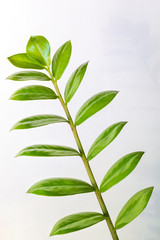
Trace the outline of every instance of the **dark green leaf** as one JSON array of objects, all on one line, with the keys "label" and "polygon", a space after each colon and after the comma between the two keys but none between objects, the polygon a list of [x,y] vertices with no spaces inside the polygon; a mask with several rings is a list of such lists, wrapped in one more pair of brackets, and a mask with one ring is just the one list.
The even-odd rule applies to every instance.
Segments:
[{"label": "dark green leaf", "polygon": [[75,121],[75,125],[79,125],[85,121],[87,119],[93,115],[97,112],[99,111],[111,102],[117,94],[119,92],[115,91],[103,91],[105,92],[101,92],[95,95],[86,101],[79,110],[76,116]]},{"label": "dark green leaf", "polygon": [[62,196],[73,195],[83,193],[93,192],[94,190],[94,188],[92,186],[85,182],[77,179],[63,178],[50,178],[52,179],[48,179],[42,180],[34,184],[28,191],[28,193],[31,193],[39,195],[48,196]]},{"label": "dark green leaf", "polygon": [[72,148],[66,146],[48,145],[34,145],[27,147],[21,150],[16,156],[27,156],[44,157],[50,157],[67,156],[78,156],[80,155],[78,151]]},{"label": "dark green leaf", "polygon": [[83,213],[79,213],[71,215],[70,215],[59,220],[54,226],[51,232],[50,236],[57,235],[65,234],[83,229],[91,226],[100,222],[104,220],[106,218],[102,214],[94,212],[81,212]]},{"label": "dark green leaf", "polygon": [[46,115],[37,115],[28,117],[21,120],[14,124],[14,125],[11,130],[18,129],[26,129],[38,127],[50,124],[62,122],[66,122],[68,121],[64,118],[60,116],[56,115],[50,115],[44,114]]},{"label": "dark green leaf", "polygon": [[38,62],[31,58],[25,53],[19,53],[21,54],[16,54],[9,57],[8,58],[9,61],[15,66],[21,68],[36,69],[44,69],[44,66],[42,65]]},{"label": "dark green leaf", "polygon": [[23,72],[18,72],[13,74],[8,77],[7,78],[7,79],[17,81],[24,81],[33,80],[46,81],[50,81],[50,78],[45,74],[40,72],[32,71],[21,71]]},{"label": "dark green leaf", "polygon": [[57,51],[53,57],[52,64],[52,73],[55,79],[56,80],[60,79],[67,66],[70,59],[71,54],[72,46],[70,41],[68,41],[60,47]]},{"label": "dark green leaf", "polygon": [[11,95],[10,99],[13,100],[25,101],[28,100],[39,100],[50,99],[54,99],[58,98],[58,97],[53,90],[47,87],[46,87],[39,85],[31,85],[29,86],[23,87],[19,89]]},{"label": "dark green leaf", "polygon": [[116,123],[107,128],[104,132],[102,132],[99,136],[94,142],[89,150],[87,158],[88,161],[95,157],[98,153],[99,153],[107,146],[113,141],[120,132],[124,126],[127,122],[120,122]]},{"label": "dark green leaf", "polygon": [[135,152],[128,154],[123,157],[116,162],[109,170],[103,179],[100,188],[101,192],[105,192],[106,191],[113,186],[118,183],[122,180],[132,172],[139,162],[144,152]]},{"label": "dark green leaf", "polygon": [[51,62],[50,55],[50,46],[48,40],[42,36],[31,36],[27,44],[26,51],[29,56],[37,61],[41,64],[45,66],[49,66]]},{"label": "dark green leaf", "polygon": [[83,78],[86,71],[86,70],[88,63],[89,62],[85,63],[78,67],[73,73],[69,79],[66,86],[64,94],[65,100],[67,104],[71,99],[75,93],[79,86]]},{"label": "dark green leaf", "polygon": [[133,196],[129,199],[129,200],[124,206],[120,212],[116,220],[115,227],[117,229],[119,229],[123,227],[129,223],[133,220],[144,210],[147,205],[152,193],[153,189],[153,187],[149,187],[149,188],[144,189],[138,192]]}]

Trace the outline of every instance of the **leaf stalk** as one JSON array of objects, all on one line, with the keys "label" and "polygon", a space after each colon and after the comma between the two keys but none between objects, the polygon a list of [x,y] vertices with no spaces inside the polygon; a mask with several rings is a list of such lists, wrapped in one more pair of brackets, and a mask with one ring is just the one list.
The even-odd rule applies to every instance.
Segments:
[{"label": "leaf stalk", "polygon": [[92,171],[89,163],[86,156],[81,142],[75,125],[72,118],[66,103],[65,102],[58,87],[57,82],[54,78],[51,72],[49,67],[46,69],[50,76],[56,92],[59,99],[67,117],[70,126],[74,137],[78,148],[80,153],[81,158],[83,162],[89,178],[92,185],[95,190],[95,193],[100,206],[103,213],[106,218],[106,222],[107,224],[113,240],[119,240],[116,230],[113,224],[106,206],[101,193],[98,186]]}]

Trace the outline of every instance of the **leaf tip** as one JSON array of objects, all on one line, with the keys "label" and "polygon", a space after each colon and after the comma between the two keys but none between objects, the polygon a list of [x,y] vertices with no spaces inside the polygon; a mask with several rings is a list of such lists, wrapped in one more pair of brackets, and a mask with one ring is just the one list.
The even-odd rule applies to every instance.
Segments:
[{"label": "leaf tip", "polygon": [[52,230],[49,236],[50,237],[55,235],[56,234],[52,231],[54,230]]},{"label": "leaf tip", "polygon": [[21,156],[21,152],[18,152],[15,156],[15,158]]},{"label": "leaf tip", "polygon": [[29,188],[26,193],[29,194],[27,193],[32,193],[31,188]]},{"label": "leaf tip", "polygon": [[14,126],[10,128],[9,132],[12,132],[10,131],[14,130]]}]

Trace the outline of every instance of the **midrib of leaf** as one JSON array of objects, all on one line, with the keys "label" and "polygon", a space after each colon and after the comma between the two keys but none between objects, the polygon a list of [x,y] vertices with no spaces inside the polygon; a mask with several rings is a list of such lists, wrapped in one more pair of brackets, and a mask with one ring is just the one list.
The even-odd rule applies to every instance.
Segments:
[{"label": "midrib of leaf", "polygon": [[[104,219],[102,217],[104,216],[102,214],[101,216],[99,215],[95,216],[92,216],[84,219],[78,220],[75,221],[73,225],[73,223],[70,223],[65,226],[62,225],[60,229],[64,228],[62,229],[65,229],[63,230],[68,229],[68,226],[73,226],[73,228],[75,224],[76,226],[79,222],[79,225],[81,225],[81,223],[94,219],[99,218],[97,219],[102,218],[102,221]],[[105,220],[105,217],[104,218]]]},{"label": "midrib of leaf", "polygon": [[[62,55],[64,51],[68,45],[68,42],[63,48],[61,53]],[[59,72],[60,67],[60,63],[59,61],[57,68],[58,69],[57,72]]]},{"label": "midrib of leaf", "polygon": [[48,66],[46,61],[44,57],[43,56],[43,55],[40,50],[40,49],[35,40],[36,39],[31,39],[33,40],[36,47],[41,55],[41,56],[46,64],[46,66]]}]

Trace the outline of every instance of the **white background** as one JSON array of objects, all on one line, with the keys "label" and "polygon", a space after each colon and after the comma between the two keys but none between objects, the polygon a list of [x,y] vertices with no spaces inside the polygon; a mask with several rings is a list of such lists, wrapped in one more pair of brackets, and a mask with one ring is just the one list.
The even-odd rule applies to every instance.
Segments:
[{"label": "white background", "polygon": [[[30,158],[24,157],[14,158],[17,152],[28,145],[41,143],[66,145],[76,147],[69,128],[64,124],[51,125],[35,129],[9,132],[9,130],[16,121],[28,116],[41,113],[50,113],[64,115],[58,101],[36,101],[24,102],[8,101],[9,96],[17,89],[27,84],[35,84],[35,82],[20,83],[4,80],[7,76],[18,70],[7,61],[6,57],[16,53],[25,52],[26,43],[31,35],[43,35],[50,41],[52,53],[64,42],[71,39],[73,47],[72,57],[68,67],[59,83],[60,89],[63,91],[70,74],[82,63],[90,60],[87,73],[79,89],[69,105],[73,118],[78,109],[87,98],[100,91],[107,90],[119,90],[120,92],[111,104],[77,128],[86,152],[94,140],[107,126],[119,121],[129,121],[118,137],[107,148],[91,161],[91,166],[99,184],[110,166],[122,156],[133,151],[145,151],[145,154],[134,172],[123,181],[105,193],[104,197],[113,221],[124,204],[134,193],[146,187],[154,185],[155,187],[152,197],[145,211],[134,221],[118,232],[120,240],[159,240],[160,234],[160,212],[159,205],[160,199],[159,176],[160,164],[159,142],[160,130],[160,25],[160,0],[111,0],[83,0],[79,1],[69,0],[29,0],[25,1],[19,0],[6,0],[1,2],[0,11],[1,36],[0,41],[0,73],[1,77],[0,98],[0,150],[1,154],[0,163],[0,239],[7,240],[49,240],[49,234],[55,222],[66,215],[82,211],[100,211],[96,198],[93,193],[59,198],[49,198],[26,194],[27,189],[35,182],[50,177],[74,177],[89,181],[80,159],[75,157],[65,158]],[[68,240],[111,239],[104,221],[90,228],[70,234],[61,236],[54,236],[55,240],[61,239]],[[51,87],[50,83],[45,84]]]}]

